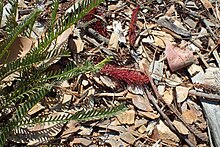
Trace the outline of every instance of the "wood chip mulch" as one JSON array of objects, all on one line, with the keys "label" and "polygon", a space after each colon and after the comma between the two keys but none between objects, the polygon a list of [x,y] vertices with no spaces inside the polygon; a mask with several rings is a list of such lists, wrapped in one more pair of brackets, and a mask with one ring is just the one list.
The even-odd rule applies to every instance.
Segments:
[{"label": "wood chip mulch", "polygon": [[[79,110],[104,107],[109,107],[117,105],[124,102],[128,108],[128,110],[114,117],[101,120],[82,123],[70,122],[61,127],[53,132],[55,137],[45,144],[50,144],[70,146],[78,145],[87,146],[110,146],[114,147],[133,146],[143,147],[148,146],[220,146],[220,119],[220,111],[219,107],[220,95],[220,31],[220,1],[198,0],[173,1],[161,0],[138,0],[134,1],[130,0],[109,0],[94,9],[79,22],[76,25],[70,38],[69,48],[72,49],[72,44],[76,47],[72,51],[72,56],[78,65],[87,61],[97,63],[109,56],[112,56],[112,61],[106,65],[97,73],[89,73],[81,75],[63,83],[55,88],[56,92],[54,99],[50,97],[47,98],[37,106],[39,111],[43,114],[49,111],[58,112],[62,109],[63,104],[68,104],[69,110]],[[74,5],[74,1],[61,1],[59,9],[59,14],[61,15]],[[30,145],[39,145],[40,142],[34,139],[27,142]],[[49,12],[50,10],[50,4],[44,8]],[[44,12],[45,17],[49,17],[50,13]],[[51,135],[44,135],[45,140]],[[31,114],[40,113],[37,111]]]}]

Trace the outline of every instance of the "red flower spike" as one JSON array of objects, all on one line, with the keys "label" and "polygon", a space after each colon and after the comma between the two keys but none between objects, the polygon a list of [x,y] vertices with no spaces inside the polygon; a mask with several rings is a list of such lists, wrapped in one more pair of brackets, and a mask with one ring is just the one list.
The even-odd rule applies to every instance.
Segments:
[{"label": "red flower spike", "polygon": [[[106,25],[102,20],[98,19],[97,21],[91,24],[90,23],[90,27],[102,35],[102,36],[107,37],[107,28],[105,27]],[[103,16],[103,13],[101,12],[102,10],[97,8],[93,8],[88,14],[83,17],[82,21],[87,22],[85,21],[90,21],[98,17],[95,17],[95,15]]]},{"label": "red flower spike", "polygon": [[128,36],[129,34],[129,41],[131,46],[134,46],[136,38],[136,27],[137,15],[140,8],[140,6],[138,6],[133,12],[131,18],[129,29]]},{"label": "red flower spike", "polygon": [[110,76],[115,78],[116,79],[124,81],[128,84],[133,84],[142,86],[143,85],[149,83],[149,79],[146,75],[139,71],[123,68],[113,66],[113,65],[108,64],[106,65],[101,69],[101,73],[104,73],[109,75]]}]

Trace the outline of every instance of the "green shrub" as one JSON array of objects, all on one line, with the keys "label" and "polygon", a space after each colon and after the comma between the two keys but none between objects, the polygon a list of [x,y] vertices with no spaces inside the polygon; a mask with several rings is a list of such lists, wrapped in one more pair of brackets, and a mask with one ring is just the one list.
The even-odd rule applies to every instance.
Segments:
[{"label": "green shrub", "polygon": [[[15,20],[15,13],[17,10],[17,0],[11,0],[9,1],[14,7],[9,11],[10,15],[7,18],[7,25],[4,29],[7,35],[1,43],[0,46],[0,61],[4,61],[0,66],[0,80],[1,84],[0,91],[0,146],[4,145],[11,131],[22,126],[31,125],[39,123],[64,123],[72,120],[81,121],[85,121],[103,118],[115,115],[116,113],[126,109],[125,105],[116,106],[118,107],[95,109],[93,110],[81,111],[74,114],[63,115],[56,117],[39,117],[37,116],[27,120],[27,112],[34,106],[43,99],[48,92],[56,85],[60,82],[66,80],[83,73],[90,72],[95,72],[102,68],[109,59],[106,59],[95,65],[89,62],[84,63],[82,66],[77,67],[73,64],[69,64],[62,70],[58,70],[54,72],[47,72],[48,67],[56,60],[70,55],[66,43],[59,46],[55,46],[51,51],[49,49],[51,45],[63,32],[69,28],[84,16],[92,9],[104,1],[105,0],[86,0],[76,9],[72,13],[62,17],[57,20],[56,17],[58,8],[59,0],[53,0],[52,14],[47,32],[43,35],[45,35],[44,39],[40,39],[38,45],[30,50],[24,57],[11,61],[7,61],[7,57],[11,54],[9,49],[18,36],[30,37],[34,23],[41,13],[40,9],[35,10],[21,22],[17,23]],[[9,86],[3,86],[4,84],[3,79],[7,78],[11,75],[17,75],[10,81],[13,85]],[[3,5],[3,1],[1,0],[0,3],[0,17],[2,17]]]}]

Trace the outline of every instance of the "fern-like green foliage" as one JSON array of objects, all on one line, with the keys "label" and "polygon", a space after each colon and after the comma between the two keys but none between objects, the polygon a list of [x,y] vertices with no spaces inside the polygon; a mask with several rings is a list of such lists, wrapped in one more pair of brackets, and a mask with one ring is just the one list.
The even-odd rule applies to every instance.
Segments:
[{"label": "fern-like green foliage", "polygon": [[94,109],[83,111],[79,111],[74,114],[67,113],[62,115],[56,116],[44,117],[40,117],[29,120],[25,119],[19,123],[18,127],[24,126],[31,125],[39,123],[47,123],[51,124],[63,123],[67,122],[71,120],[75,120],[79,122],[95,120],[100,119],[104,119],[113,116],[117,115],[117,114],[126,110],[127,110],[126,106],[123,104],[120,105],[115,107],[105,108]]},{"label": "fern-like green foliage", "polygon": [[8,1],[10,5],[11,6],[9,10],[7,8],[6,11],[8,12],[6,24],[6,28],[5,29],[9,35],[11,32],[11,30],[15,29],[15,28],[17,25],[16,18],[18,6],[17,0],[10,0]]},{"label": "fern-like green foliage", "polygon": [[51,32],[54,27],[54,25],[56,22],[56,18],[57,16],[56,15],[58,10],[59,4],[59,0],[53,0],[54,5],[53,6],[52,11],[53,9],[52,13],[52,17],[51,18],[49,27],[50,27],[49,29]]},{"label": "fern-like green foliage", "polygon": [[[25,29],[25,27],[32,23],[32,22],[36,20],[37,17],[41,11],[37,9],[38,10],[36,10],[32,13],[22,22],[12,30],[11,31],[8,37],[4,41],[0,47],[0,59],[2,59],[7,52],[9,48],[15,40],[19,34],[23,32]],[[7,59],[7,56],[6,57]]]},{"label": "fern-like green foliage", "polygon": [[0,0],[0,23],[1,25],[3,11],[3,0]]},{"label": "fern-like green foliage", "polygon": [[46,90],[49,90],[49,87],[40,87],[40,88],[30,91],[26,92],[26,94],[30,99],[27,101],[18,106],[18,107],[14,113],[14,115],[8,121],[6,124],[2,124],[1,126],[0,135],[0,146],[3,146],[10,132],[16,127],[17,127],[19,122],[21,122],[21,121],[28,111],[38,102],[43,98],[48,91]]},{"label": "fern-like green foliage", "polygon": [[[44,38],[39,40],[38,46],[34,48],[25,56],[9,62],[0,64],[0,85],[4,85],[3,80],[12,74],[16,75],[11,82],[11,86],[0,86],[0,147],[4,145],[10,133],[16,128],[27,125],[32,125],[38,123],[64,123],[72,120],[81,121],[85,121],[97,119],[101,119],[115,115],[119,112],[126,110],[125,105],[120,105],[116,107],[108,108],[103,108],[78,112],[74,114],[68,114],[55,117],[38,117],[26,119],[28,111],[45,97],[45,96],[53,87],[55,85],[62,81],[67,80],[81,74],[88,72],[95,72],[102,68],[105,64],[111,60],[111,58],[107,58],[96,65],[88,62],[82,65],[77,66],[71,62],[62,69],[55,71],[47,71],[48,67],[53,63],[61,58],[70,56],[66,42],[58,46],[54,46],[52,50],[50,46],[55,43],[59,35],[60,35],[84,16],[92,9],[104,1],[105,0],[84,0],[77,9],[75,7],[72,13],[57,19],[57,15],[59,3],[59,0],[53,0],[51,21],[50,21],[47,32],[44,34]],[[21,22],[17,23],[15,20],[17,8],[17,0],[9,0],[10,4],[14,6],[9,12],[10,16],[8,18],[6,30],[9,33],[5,40],[0,44],[0,59],[7,59],[9,54],[8,50],[18,36],[24,36],[29,37],[32,31],[33,25],[38,17],[42,10],[37,9],[35,10]],[[0,0],[0,19],[1,21],[3,6],[3,1]],[[8,24],[13,21],[14,23]]]}]

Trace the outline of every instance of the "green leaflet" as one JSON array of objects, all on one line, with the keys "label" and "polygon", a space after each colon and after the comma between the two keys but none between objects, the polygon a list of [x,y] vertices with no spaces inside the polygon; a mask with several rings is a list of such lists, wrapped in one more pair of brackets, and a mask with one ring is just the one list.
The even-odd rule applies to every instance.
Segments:
[{"label": "green leaflet", "polygon": [[31,97],[31,100],[25,102],[20,105],[16,110],[14,114],[11,119],[10,118],[6,125],[0,127],[0,146],[3,146],[9,134],[18,124],[23,118],[30,109],[37,103],[42,99],[49,90],[52,87],[48,86],[44,86],[46,87],[40,87],[31,92],[29,92],[28,96]]},{"label": "green leaflet", "polygon": [[77,112],[74,114],[68,114],[68,113],[56,116],[43,117],[39,117],[34,119],[28,120],[27,119],[20,122],[18,127],[30,125],[41,123],[45,124],[52,124],[63,123],[67,122],[71,120],[75,120],[79,122],[86,121],[88,121],[100,119],[105,119],[105,118],[114,116],[118,114],[119,113],[123,112],[127,110],[127,107],[123,104],[121,104],[121,105],[113,107],[105,108],[94,109],[82,111]]},{"label": "green leaflet", "polygon": [[24,31],[26,26],[27,26],[34,21],[35,21],[35,20],[41,11],[41,10],[38,9],[36,10],[30,14],[27,18],[17,26],[13,29],[13,30],[9,35],[2,45],[0,47],[0,59],[2,59],[2,58],[5,54],[5,52],[6,54],[9,47],[10,47],[20,33]]}]

